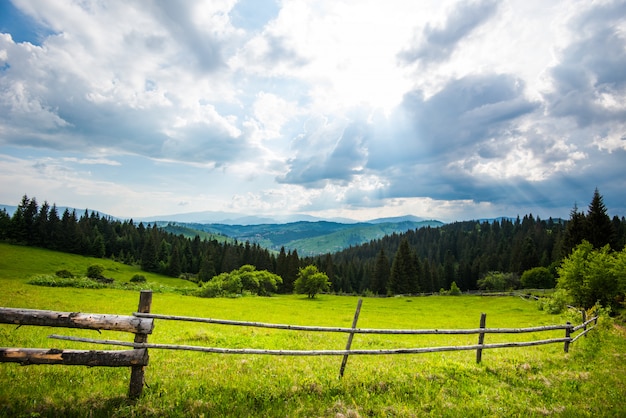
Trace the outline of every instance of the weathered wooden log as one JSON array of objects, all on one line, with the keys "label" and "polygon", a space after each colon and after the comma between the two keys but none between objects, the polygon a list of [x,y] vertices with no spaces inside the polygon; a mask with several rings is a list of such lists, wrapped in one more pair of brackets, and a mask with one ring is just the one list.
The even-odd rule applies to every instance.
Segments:
[{"label": "weathered wooden log", "polygon": [[[143,387],[145,380],[145,372],[144,365],[132,366],[129,387],[129,398],[133,399],[137,399],[142,395]],[[151,308],[152,298],[152,290],[142,290],[140,293],[140,297],[138,307],[138,311],[142,313],[149,313]],[[148,333],[135,333],[134,343],[146,343],[148,338]],[[146,349],[146,358],[148,355]]]},{"label": "weathered wooden log", "polygon": [[[363,299],[359,298],[356,309],[355,314],[353,318],[352,328],[355,329],[358,321],[362,304],[362,300]],[[344,374],[345,368],[347,364],[348,358],[349,357],[347,354],[343,356],[342,363],[340,369],[339,377],[342,378]],[[346,351],[350,351],[353,339],[354,333],[350,333],[347,342],[346,347]]]},{"label": "weathered wooden log", "polygon": [[581,337],[584,336],[586,336],[587,333],[596,327],[596,325],[594,325],[586,329],[578,335],[571,340],[571,343],[573,343]]},{"label": "weathered wooden log", "polygon": [[339,332],[353,334],[382,334],[409,335],[460,334],[458,335],[493,333],[507,334],[524,333],[558,330],[562,330],[571,326],[567,325],[552,325],[521,328],[488,328],[466,329],[378,329],[335,327],[307,326],[265,323],[207,318],[141,313],[139,312],[132,314],[138,317],[171,320],[239,326],[244,326],[299,331],[328,332]]},{"label": "weathered wooden log", "polygon": [[[479,326],[483,330],[486,326],[486,313],[481,313],[481,316]],[[481,363],[482,359],[482,348],[478,348],[480,349],[477,349],[476,357],[476,361],[478,364]],[[480,333],[479,336],[478,341],[478,345],[480,346],[484,345],[484,337],[485,337],[484,333]]]},{"label": "weathered wooden log", "polygon": [[65,365],[99,366],[110,367],[125,367],[147,365],[148,363],[147,349],[133,350],[112,350],[108,351],[94,350],[70,350],[50,349],[28,348],[0,348],[0,362],[10,362],[19,363],[23,365],[40,365],[45,364],[52,365],[56,364]]},{"label": "weathered wooden log", "polygon": [[586,329],[587,325],[588,325],[592,322],[598,321],[597,320],[597,316],[590,318],[581,324],[572,328],[572,332],[578,331],[578,330],[583,328]]},{"label": "weathered wooden log", "polygon": [[430,353],[452,351],[462,351],[484,349],[526,347],[557,343],[570,342],[571,338],[559,338],[520,342],[509,342],[477,345],[457,346],[424,347],[414,348],[384,349],[333,350],[280,350],[258,349],[238,349],[168,344],[138,343],[111,340],[101,340],[78,337],[50,335],[49,338],[97,344],[125,346],[130,347],[204,352],[208,353],[227,354],[262,355],[295,356],[333,356],[356,355],[381,355]]},{"label": "weathered wooden log", "polygon": [[22,325],[28,325],[101,330],[124,331],[124,332],[148,334],[152,333],[153,327],[153,319],[141,318],[133,316],[126,316],[103,314],[92,314],[76,312],[61,312],[46,310],[23,309],[9,308],[0,308],[0,323]]}]

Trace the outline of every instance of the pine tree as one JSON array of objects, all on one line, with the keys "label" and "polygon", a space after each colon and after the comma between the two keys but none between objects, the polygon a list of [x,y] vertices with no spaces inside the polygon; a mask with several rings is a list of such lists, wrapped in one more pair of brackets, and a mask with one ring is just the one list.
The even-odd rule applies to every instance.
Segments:
[{"label": "pine tree", "polygon": [[614,228],[603,201],[603,198],[600,194],[597,187],[594,192],[593,198],[589,206],[586,221],[586,227],[585,236],[588,241],[597,249],[601,248],[608,244],[615,249],[615,233]]},{"label": "pine tree", "polygon": [[567,224],[563,242],[563,256],[569,255],[574,248],[585,238],[586,220],[584,213],[578,211],[576,203],[570,213],[570,218]]},{"label": "pine tree", "polygon": [[154,235],[150,230],[146,230],[145,235],[146,233],[147,237],[144,242],[144,244],[141,255],[141,269],[145,271],[154,272],[158,271],[159,263],[157,256],[157,252],[155,239]]},{"label": "pine tree", "polygon": [[420,289],[417,289],[417,281],[408,240],[405,237],[401,242],[392,264],[390,276],[390,285],[391,289],[394,294],[406,294],[415,293]]},{"label": "pine tree", "polygon": [[167,274],[172,277],[178,277],[182,272],[182,263],[180,250],[178,244],[175,244],[172,249],[171,254],[168,261],[167,268]]},{"label": "pine tree", "polygon": [[389,284],[390,272],[390,264],[388,259],[382,247],[377,257],[371,283],[371,291],[376,294],[383,295],[387,293]]},{"label": "pine tree", "polygon": [[206,282],[212,279],[216,274],[215,265],[212,256],[208,250],[202,258],[200,265],[200,269],[198,274],[198,278],[200,282]]}]

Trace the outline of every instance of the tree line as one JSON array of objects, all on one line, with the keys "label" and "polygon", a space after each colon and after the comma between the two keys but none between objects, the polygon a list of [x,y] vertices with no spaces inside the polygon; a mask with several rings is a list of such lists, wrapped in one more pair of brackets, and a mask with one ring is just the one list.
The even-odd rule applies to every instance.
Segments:
[{"label": "tree line", "polygon": [[626,244],[626,219],[615,216],[611,219],[603,202],[603,198],[596,188],[586,214],[575,205],[570,214],[570,219],[541,219],[530,214],[522,218],[456,222],[436,228],[428,227],[391,235],[332,254],[328,254],[314,258],[312,262],[329,275],[335,292],[363,292],[367,290],[377,294],[437,293],[442,289],[450,289],[453,282],[463,291],[477,289],[492,278],[494,272],[501,272],[508,288],[518,288],[523,273],[538,268],[550,275],[543,287],[553,287],[557,273],[557,268],[563,259],[568,256],[577,245],[586,240],[596,249],[608,244],[612,250],[621,250]]},{"label": "tree line", "polygon": [[154,224],[135,223],[132,219],[121,221],[86,210],[80,216],[66,208],[60,216],[55,205],[39,204],[36,199],[24,195],[12,217],[3,209],[0,213],[0,240],[16,244],[35,246],[88,256],[110,258],[129,264],[139,264],[143,270],[205,282],[223,273],[228,273],[248,265],[280,276],[283,282],[278,284],[278,293],[292,293],[301,268],[313,264],[330,279],[331,291],[342,293],[406,294],[423,292],[428,293],[451,288],[453,282],[463,291],[476,289],[490,272],[505,272],[512,287],[518,286],[521,273],[537,267],[546,268],[554,277],[560,261],[585,239],[596,249],[608,243],[612,249],[622,249],[626,243],[626,219],[617,217],[609,218],[600,193],[596,190],[586,214],[574,206],[569,220],[553,219],[543,220],[530,214],[522,218],[457,222],[434,228],[428,227],[395,234],[335,253],[301,259],[296,251],[282,249],[277,254],[250,242],[220,242],[215,239],[190,238],[165,231]]},{"label": "tree line", "polygon": [[277,255],[255,244],[232,241],[220,242],[216,239],[201,239],[197,236],[191,239],[180,234],[169,233],[155,224],[135,223],[132,219],[123,221],[100,215],[96,212],[86,210],[79,217],[74,210],[65,209],[60,216],[55,204],[38,204],[37,199],[24,196],[11,217],[4,209],[0,211],[0,240],[14,244],[33,246],[98,258],[110,258],[130,265],[137,264],[145,271],[159,273],[174,277],[181,277],[205,283],[215,276],[238,269],[245,265],[253,265],[259,270],[265,270],[280,275],[283,280],[279,287],[279,292],[292,293],[301,263],[297,251],[287,251],[283,248]]}]

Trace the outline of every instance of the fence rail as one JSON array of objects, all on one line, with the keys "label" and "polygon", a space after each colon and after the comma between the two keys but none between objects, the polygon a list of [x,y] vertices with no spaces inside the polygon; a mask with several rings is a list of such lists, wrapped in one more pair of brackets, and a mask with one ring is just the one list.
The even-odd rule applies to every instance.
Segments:
[{"label": "fence rail", "polygon": [[226,320],[222,319],[204,318],[184,316],[134,313],[136,317],[166,320],[195,322],[237,326],[278,329],[297,331],[326,332],[363,334],[386,334],[409,335],[446,334],[469,334],[492,333],[524,333],[567,329],[568,325],[554,325],[523,328],[492,328],[460,329],[380,329],[333,327],[304,326],[255,322]]},{"label": "fence rail", "polygon": [[[0,348],[0,362],[16,362],[24,365],[39,364],[52,364],[121,367],[131,367],[129,397],[136,398],[141,395],[144,383],[144,369],[149,360],[148,349],[192,351],[221,354],[296,356],[344,356],[339,375],[343,376],[348,358],[352,355],[386,355],[432,353],[454,351],[476,351],[476,362],[481,363],[483,350],[489,349],[525,347],[561,343],[567,353],[569,346],[597,326],[598,316],[588,319],[583,311],[582,324],[575,326],[571,324],[538,326],[522,328],[486,328],[486,314],[481,314],[479,329],[373,329],[357,327],[362,300],[359,300],[351,328],[291,325],[155,314],[150,313],[152,291],[141,291],[138,311],[131,316],[91,314],[7,308],[0,308],[0,323],[21,325],[28,325],[122,331],[133,333],[135,337],[133,342],[59,335],[53,334],[48,338],[77,342],[128,347],[133,350],[112,350],[98,351],[21,348]],[[345,350],[276,350],[243,348],[239,349],[185,345],[148,343],[148,336],[154,331],[154,320],[180,321],[298,331],[340,333],[349,333]],[[350,349],[354,334],[433,335],[478,335],[478,343],[471,345],[407,348],[383,349]],[[554,331],[565,331],[565,337],[534,340],[496,343],[484,343],[486,334],[515,334]],[[577,336],[572,335],[581,330]]]}]

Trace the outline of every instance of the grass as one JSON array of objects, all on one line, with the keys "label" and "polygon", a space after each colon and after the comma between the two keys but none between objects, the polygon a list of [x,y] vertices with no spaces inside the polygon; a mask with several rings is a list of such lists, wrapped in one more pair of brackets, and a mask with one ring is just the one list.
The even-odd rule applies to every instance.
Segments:
[{"label": "grass", "polygon": [[[517,349],[484,350],[482,364],[475,364],[475,351],[387,356],[350,356],[343,380],[338,378],[341,357],[291,357],[227,355],[151,350],[143,398],[133,402],[126,398],[130,374],[129,369],[0,364],[0,416],[291,416],[352,417],[489,416],[626,416],[626,337],[606,319],[600,329],[577,341],[566,355],[561,344]],[[357,326],[364,328],[477,328],[481,312],[487,313],[487,327],[520,327],[563,323],[572,318],[549,315],[536,309],[535,302],[513,297],[434,297],[418,298],[365,298]],[[138,291],[115,289],[87,289],[40,287],[26,283],[35,275],[48,274],[64,267],[79,273],[95,260],[32,249],[0,245],[0,306],[121,314],[128,315],[137,309]],[[156,313],[303,325],[350,326],[357,302],[356,297],[321,296],[313,300],[294,295],[268,298],[204,299],[172,293],[154,294],[152,312]],[[158,321],[148,342],[241,348],[294,349],[344,349],[347,335]],[[51,333],[131,341],[133,335],[103,331],[102,336],[93,331],[0,325],[0,346],[99,349],[104,347],[47,339]],[[474,344],[477,336],[354,336],[353,348],[387,348]],[[127,280],[138,272],[129,267],[98,260],[116,280]],[[562,331],[523,336],[486,336],[486,343],[527,338],[562,337]],[[187,282],[145,274],[149,281],[158,281],[171,286],[187,286]]]}]

